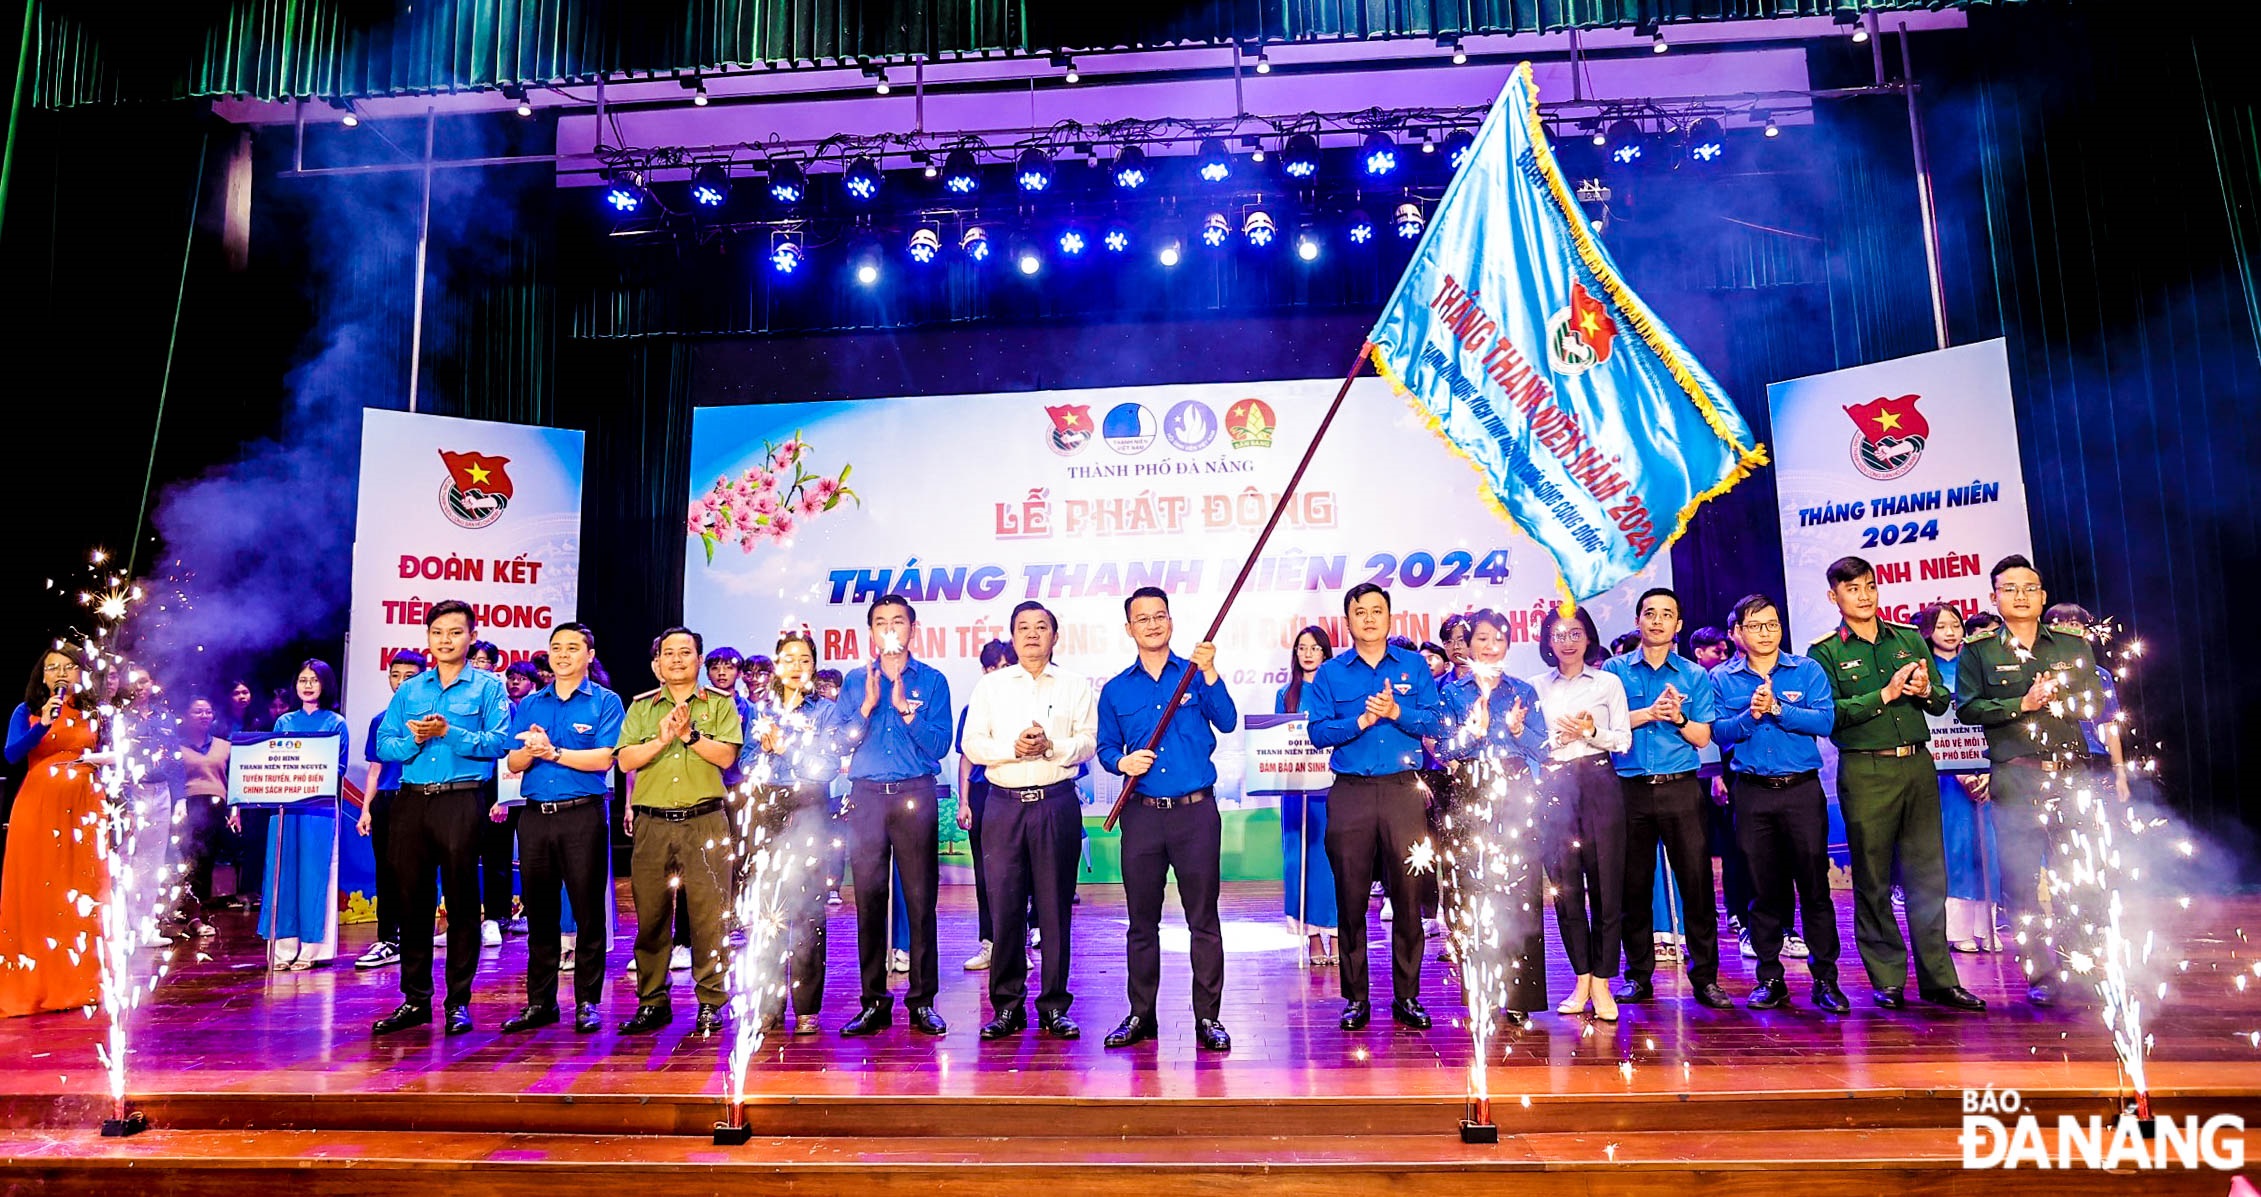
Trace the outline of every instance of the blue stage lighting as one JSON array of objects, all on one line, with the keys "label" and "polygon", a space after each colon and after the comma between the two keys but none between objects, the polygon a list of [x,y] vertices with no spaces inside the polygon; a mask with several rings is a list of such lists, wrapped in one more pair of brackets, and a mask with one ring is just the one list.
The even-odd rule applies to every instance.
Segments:
[{"label": "blue stage lighting", "polygon": [[1458,171],[1473,146],[1473,135],[1465,130],[1458,130],[1451,134],[1445,142],[1448,165],[1452,170]]},{"label": "blue stage lighting", "polygon": [[1282,147],[1280,154],[1283,172],[1290,177],[1297,179],[1309,179],[1317,173],[1320,163],[1320,147],[1315,136],[1308,133],[1296,133],[1287,138]]},{"label": "blue stage lighting", "polygon": [[640,177],[632,172],[622,172],[609,175],[602,196],[605,203],[618,215],[628,215],[639,211],[643,201],[643,194]]},{"label": "blue stage lighting", "polygon": [[1221,213],[1210,213],[1204,220],[1200,236],[1203,243],[1213,249],[1223,247],[1231,236],[1231,227],[1226,217]]},{"label": "blue stage lighting", "polygon": [[1259,208],[1251,210],[1245,215],[1242,228],[1243,235],[1252,247],[1267,248],[1275,241],[1277,230],[1276,223],[1268,213]]},{"label": "blue stage lighting", "polygon": [[1621,165],[1630,165],[1643,157],[1643,148],[1641,143],[1642,131],[1638,123],[1629,119],[1621,119],[1611,124],[1607,132],[1607,142],[1612,145],[1610,156],[1613,161]]},{"label": "blue stage lighting", "polygon": [[1315,261],[1320,255],[1321,246],[1317,231],[1307,227],[1297,231],[1295,242],[1295,250],[1297,258],[1306,263]]},{"label": "blue stage lighting", "polygon": [[1409,201],[1396,206],[1393,217],[1393,226],[1400,239],[1412,240],[1419,237],[1425,225],[1425,219],[1421,209],[1417,203]]},{"label": "blue stage lighting", "polygon": [[1375,227],[1370,217],[1362,211],[1352,211],[1346,222],[1346,234],[1351,244],[1362,246],[1369,244],[1374,237]]},{"label": "blue stage lighting", "polygon": [[1723,158],[1725,149],[1724,131],[1719,121],[1708,116],[1697,120],[1689,126],[1687,144],[1689,156],[1694,161],[1701,164],[1715,163]]},{"label": "blue stage lighting", "polygon": [[1134,145],[1124,147],[1115,158],[1112,168],[1112,176],[1116,186],[1124,190],[1136,190],[1147,181],[1148,173],[1146,156],[1140,148]]},{"label": "blue stage lighting", "polygon": [[1082,230],[1076,227],[1071,226],[1061,230],[1056,240],[1058,247],[1062,254],[1068,257],[1079,257],[1088,246],[1088,241]]},{"label": "blue stage lighting", "polygon": [[923,226],[913,232],[908,243],[908,255],[915,263],[923,265],[932,263],[940,253],[941,246],[938,229],[931,226]]},{"label": "blue stage lighting", "polygon": [[962,148],[951,151],[945,158],[943,169],[944,186],[949,192],[962,195],[974,193],[979,187],[979,168],[971,152]]},{"label": "blue stage lighting", "polygon": [[1396,145],[1388,133],[1376,129],[1365,138],[1362,146],[1361,159],[1365,173],[1372,177],[1379,178],[1389,176],[1397,167]]},{"label": "blue stage lighting", "polygon": [[777,202],[788,206],[798,204],[806,193],[806,178],[802,167],[796,162],[786,159],[772,159],[768,167],[769,187],[770,193]]},{"label": "blue stage lighting", "polygon": [[795,273],[804,261],[804,251],[797,238],[793,234],[779,233],[774,236],[770,260],[773,270],[779,274],[788,275]]},{"label": "blue stage lighting", "polygon": [[985,229],[977,225],[967,227],[962,234],[960,246],[961,250],[970,261],[983,262],[990,256],[991,248],[989,237]]},{"label": "blue stage lighting", "polygon": [[1180,264],[1183,255],[1182,246],[1176,237],[1167,237],[1163,242],[1157,253],[1157,259],[1164,268],[1174,268]]},{"label": "blue stage lighting", "polygon": [[710,209],[720,208],[727,203],[731,189],[731,182],[725,166],[715,163],[709,163],[698,168],[693,175],[690,191],[691,198],[697,206]]},{"label": "blue stage lighting", "polygon": [[1050,155],[1044,149],[1033,147],[1026,150],[1019,156],[1016,166],[1016,181],[1022,191],[1032,193],[1045,191],[1051,184],[1053,177],[1053,163]]},{"label": "blue stage lighting", "polygon": [[1016,269],[1022,276],[1034,276],[1042,270],[1043,260],[1036,242],[1024,236],[1014,236],[1011,256]]},{"label": "blue stage lighting", "polygon": [[1217,183],[1226,180],[1231,174],[1231,155],[1222,139],[1210,136],[1199,143],[1196,157],[1199,175],[1206,182]]},{"label": "blue stage lighting", "polygon": [[1131,243],[1131,233],[1127,226],[1119,222],[1108,224],[1102,235],[1101,244],[1109,253],[1120,254],[1127,252]]},{"label": "blue stage lighting", "polygon": [[869,202],[876,196],[882,186],[882,176],[872,159],[867,156],[860,156],[849,163],[843,176],[843,189],[852,198],[861,202]]}]

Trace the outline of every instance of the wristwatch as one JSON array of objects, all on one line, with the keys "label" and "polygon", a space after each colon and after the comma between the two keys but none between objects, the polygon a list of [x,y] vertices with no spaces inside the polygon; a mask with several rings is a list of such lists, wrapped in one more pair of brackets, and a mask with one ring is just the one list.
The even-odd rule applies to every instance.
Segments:
[{"label": "wristwatch", "polygon": [[690,745],[694,745],[701,741],[704,737],[702,731],[694,725],[690,729],[686,743]]}]

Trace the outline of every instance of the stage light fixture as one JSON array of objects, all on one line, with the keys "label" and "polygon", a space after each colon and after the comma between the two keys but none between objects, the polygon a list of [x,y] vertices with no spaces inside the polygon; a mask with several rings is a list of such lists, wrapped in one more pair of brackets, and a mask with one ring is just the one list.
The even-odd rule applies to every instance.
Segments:
[{"label": "stage light fixture", "polygon": [[875,73],[874,91],[876,95],[885,96],[891,93],[891,84],[886,72],[883,68]]},{"label": "stage light fixture", "polygon": [[1450,42],[1451,60],[1455,65],[1465,64],[1468,60],[1468,55],[1461,39],[1456,37]]},{"label": "stage light fixture", "polygon": [[1635,25],[1634,34],[1636,38],[1647,38],[1650,42],[1652,53],[1659,54],[1667,52],[1669,47],[1660,25],[1655,22],[1642,22]]},{"label": "stage light fixture", "polygon": [[856,279],[859,284],[868,287],[873,285],[878,281],[879,271],[877,266],[868,262],[857,265],[855,272]]},{"label": "stage light fixture", "polygon": [[1421,152],[1425,155],[1433,155],[1436,151],[1436,143],[1430,133],[1426,131],[1421,131],[1418,136]]},{"label": "stage light fixture", "polygon": [[1129,227],[1121,221],[1111,221],[1101,233],[1100,245],[1111,254],[1122,254],[1128,251],[1132,239]]},{"label": "stage light fixture", "polygon": [[1212,136],[1203,139],[1199,144],[1196,157],[1199,175],[1205,182],[1217,183],[1226,180],[1231,172],[1230,153],[1223,140]]},{"label": "stage light fixture", "polygon": [[1213,249],[1222,248],[1231,237],[1231,225],[1222,213],[1214,212],[1205,217],[1200,235],[1203,244]]},{"label": "stage light fixture", "polygon": [[731,189],[731,181],[727,170],[721,163],[708,163],[701,166],[694,172],[689,193],[694,203],[702,208],[719,209],[727,203]]},{"label": "stage light fixture", "polygon": [[1262,138],[1257,135],[1246,135],[1241,138],[1241,143],[1244,148],[1250,151],[1250,162],[1260,164],[1265,161],[1266,155],[1262,145]]},{"label": "stage light fixture", "polygon": [[1702,117],[1691,123],[1687,133],[1687,147],[1690,158],[1700,164],[1708,164],[1716,162],[1723,158],[1725,149],[1724,131],[1719,121],[1714,118]]},{"label": "stage light fixture", "polygon": [[1763,136],[1769,139],[1779,138],[1780,130],[1774,119],[1770,115],[1765,122],[1763,130]]},{"label": "stage light fixture", "polygon": [[1629,119],[1620,119],[1609,127],[1608,142],[1614,146],[1610,154],[1612,160],[1621,165],[1629,165],[1642,157],[1644,147],[1640,144],[1641,130],[1639,123]]},{"label": "stage light fixture", "polygon": [[1317,173],[1320,163],[1320,148],[1316,137],[1309,133],[1296,133],[1287,138],[1282,146],[1280,154],[1283,172],[1293,179],[1309,179]]},{"label": "stage light fixture", "polygon": [[607,172],[602,196],[604,201],[617,215],[629,215],[639,210],[643,201],[643,192],[640,176],[633,172]]},{"label": "stage light fixture", "polygon": [[518,85],[503,85],[498,89],[505,99],[513,101],[516,114],[521,117],[528,117],[532,115],[533,110],[526,87]]},{"label": "stage light fixture", "polygon": [[960,246],[961,252],[970,260],[978,263],[987,261],[992,248],[987,230],[978,225],[967,226],[961,235]]},{"label": "stage light fixture", "polygon": [[531,117],[533,113],[533,107],[527,99],[521,98],[516,105],[516,114],[521,117]]},{"label": "stage light fixture", "polygon": [[1419,205],[1411,200],[1397,205],[1393,215],[1393,226],[1397,235],[1403,240],[1412,240],[1419,237],[1425,226],[1425,218]]},{"label": "stage light fixture", "polygon": [[1851,34],[1851,41],[1855,44],[1864,44],[1868,42],[1870,36],[1869,31],[1865,24],[1856,23]]},{"label": "stage light fixture", "polygon": [[768,165],[768,181],[770,195],[780,204],[789,206],[797,204],[805,197],[807,185],[805,172],[798,162],[788,159],[771,158]]},{"label": "stage light fixture", "polygon": [[1362,144],[1361,159],[1365,173],[1370,177],[1379,178],[1385,177],[1394,172],[1397,166],[1396,144],[1387,132],[1377,130],[1368,134]]},{"label": "stage light fixture", "polygon": [[867,156],[858,156],[849,163],[842,177],[843,190],[855,200],[868,203],[875,197],[881,188],[883,177],[873,160]]},{"label": "stage light fixture", "polygon": [[1590,123],[1591,135],[1591,144],[1597,147],[1606,147],[1608,143],[1608,137],[1600,123],[1598,121]]},{"label": "stage light fixture", "polygon": [[769,258],[773,272],[784,275],[792,275],[799,269],[805,258],[803,247],[796,235],[781,230],[773,233],[771,250]]},{"label": "stage light fixture", "polygon": [[1037,242],[1024,235],[1017,235],[1012,238],[1011,257],[1018,273],[1025,277],[1032,277],[1042,270],[1043,261]]},{"label": "stage light fixture", "polygon": [[1857,10],[1841,9],[1835,15],[1834,21],[1837,25],[1847,27],[1853,44],[1865,44],[1869,38],[1869,32],[1861,14]]},{"label": "stage light fixture", "polygon": [[1065,83],[1075,84],[1080,82],[1080,72],[1074,59],[1069,57],[1063,77]]},{"label": "stage light fixture", "polygon": [[1016,181],[1022,191],[1032,193],[1045,191],[1051,184],[1053,177],[1053,163],[1050,153],[1039,147],[1032,147],[1020,153],[1016,165]]},{"label": "stage light fixture", "polygon": [[1374,237],[1375,227],[1372,220],[1365,212],[1353,210],[1346,219],[1346,236],[1353,245],[1364,246],[1371,243]]},{"label": "stage light fixture", "polygon": [[1320,256],[1321,246],[1316,230],[1306,227],[1298,230],[1295,241],[1295,251],[1298,259],[1307,263],[1315,261]]},{"label": "stage light fixture", "polygon": [[1461,167],[1473,146],[1473,134],[1466,130],[1456,130],[1444,141],[1449,169],[1456,171]]},{"label": "stage light fixture", "polygon": [[1157,253],[1157,260],[1164,268],[1173,268],[1179,265],[1182,260],[1182,244],[1174,237],[1168,237],[1163,242]]},{"label": "stage light fixture", "polygon": [[1061,229],[1056,239],[1057,246],[1063,256],[1069,258],[1079,258],[1088,246],[1088,238],[1080,227],[1070,225]]},{"label": "stage light fixture", "polygon": [[975,192],[979,186],[979,168],[973,155],[968,149],[960,148],[951,151],[945,158],[943,166],[943,177],[945,189],[955,194],[965,195]]},{"label": "stage light fixture", "polygon": [[1242,234],[1251,246],[1258,248],[1267,248],[1276,240],[1277,226],[1273,218],[1261,208],[1252,208],[1245,214],[1242,226]]},{"label": "stage light fixture", "polygon": [[709,104],[710,98],[704,83],[701,81],[696,84],[692,102],[696,106],[703,107]]},{"label": "stage light fixture", "polygon": [[1255,66],[1256,74],[1269,74],[1271,70],[1271,65],[1268,58],[1268,54],[1260,49]]},{"label": "stage light fixture", "polygon": [[1126,145],[1116,155],[1111,170],[1113,181],[1119,189],[1130,191],[1138,189],[1148,180],[1147,159],[1142,149],[1134,145]]},{"label": "stage light fixture", "polygon": [[912,233],[909,240],[907,252],[913,262],[922,265],[930,264],[939,256],[941,245],[938,228],[933,226],[921,226]]}]

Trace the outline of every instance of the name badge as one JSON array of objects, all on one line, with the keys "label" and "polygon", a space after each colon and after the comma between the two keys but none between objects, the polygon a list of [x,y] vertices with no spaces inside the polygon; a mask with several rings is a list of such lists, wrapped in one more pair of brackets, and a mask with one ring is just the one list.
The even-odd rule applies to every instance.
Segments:
[{"label": "name badge", "polygon": [[573,729],[580,734],[588,734],[594,731],[593,725],[584,723],[577,723],[572,725]]}]

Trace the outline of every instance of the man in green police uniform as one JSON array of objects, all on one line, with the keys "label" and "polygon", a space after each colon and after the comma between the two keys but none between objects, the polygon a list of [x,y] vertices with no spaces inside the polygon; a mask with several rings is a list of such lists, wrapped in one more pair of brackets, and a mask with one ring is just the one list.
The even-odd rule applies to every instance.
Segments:
[{"label": "man in green police uniform", "polygon": [[2039,912],[2037,877],[2044,867],[2052,824],[2043,818],[2058,796],[2095,784],[2082,717],[2096,718],[2105,705],[2087,631],[2079,627],[2050,627],[2041,622],[2047,599],[2038,572],[2026,557],[2012,554],[1995,565],[1991,573],[1995,606],[2004,624],[1966,640],[1958,673],[1957,718],[1986,730],[2005,900],[2021,944],[2032,951],[2021,960],[2029,979],[2028,1000],[2043,1006],[2053,1003],[2052,921]]},{"label": "man in green police uniform", "polygon": [[743,739],[743,725],[732,695],[698,684],[704,644],[698,633],[674,626],[653,641],[652,668],[662,687],[638,695],[624,716],[616,762],[634,777],[625,827],[634,840],[631,865],[632,893],[638,925],[635,947],[640,1006],[620,1030],[626,1034],[651,1032],[671,1021],[668,962],[672,944],[673,877],[679,879],[687,904],[698,1010],[695,1033],[709,1035],[721,1028],[726,997],[723,934],[733,836],[724,808],[723,770],[735,764]]},{"label": "man in green police uniform", "polygon": [[1946,935],[1944,854],[1938,788],[1926,714],[1945,714],[1951,701],[1926,644],[1914,628],[1878,619],[1874,569],[1863,559],[1846,556],[1827,570],[1830,598],[1841,614],[1840,627],[1813,644],[1808,653],[1828,671],[1835,696],[1836,718],[1832,739],[1839,751],[1838,788],[1854,880],[1856,940],[1879,1006],[1895,1010],[1903,1005],[1908,949],[1894,917],[1890,894],[1894,856],[1898,854],[1920,996],[1928,1002],[1966,1011],[1984,1010],[1985,1003],[1960,985]]}]

